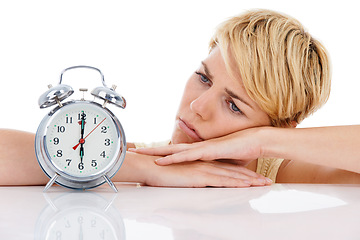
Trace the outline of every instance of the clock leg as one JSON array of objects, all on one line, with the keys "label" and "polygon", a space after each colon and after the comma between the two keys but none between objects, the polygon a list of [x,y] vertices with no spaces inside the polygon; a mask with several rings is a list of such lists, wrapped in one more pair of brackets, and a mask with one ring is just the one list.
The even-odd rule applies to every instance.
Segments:
[{"label": "clock leg", "polygon": [[43,191],[44,192],[46,192],[53,184],[59,176],[56,172],[55,174],[46,185]]},{"label": "clock leg", "polygon": [[115,185],[114,184],[106,174],[103,176],[106,181],[113,190],[117,193],[118,191]]}]

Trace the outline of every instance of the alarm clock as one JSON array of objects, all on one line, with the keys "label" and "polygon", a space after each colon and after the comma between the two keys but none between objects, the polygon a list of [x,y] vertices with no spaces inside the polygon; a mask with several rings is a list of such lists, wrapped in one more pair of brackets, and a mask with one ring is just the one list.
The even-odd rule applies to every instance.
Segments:
[{"label": "alarm clock", "polygon": [[[100,70],[94,67],[88,66],[74,66],[65,69],[61,72],[59,84],[54,87],[50,85],[48,91],[41,95],[38,102],[41,109],[57,105],[43,119],[38,128],[35,139],[35,151],[38,162],[44,172],[50,179],[44,189],[45,192],[55,183],[68,188],[75,189],[89,189],[102,185],[106,181],[115,192],[118,192],[111,179],[120,168],[125,157],[126,149],[126,143],[125,134],[121,124],[117,117],[105,106],[112,104],[121,108],[126,108],[126,101],[122,96],[115,92],[116,86],[107,87],[104,80],[104,76]],[[101,75],[102,86],[95,88],[91,93],[94,97],[94,102],[83,99],[64,102],[63,101],[75,92],[72,87],[62,83],[63,75],[65,72],[77,68],[84,68],[97,71]],[[86,88],[78,89],[85,94]],[[103,101],[101,104],[95,100]]]}]

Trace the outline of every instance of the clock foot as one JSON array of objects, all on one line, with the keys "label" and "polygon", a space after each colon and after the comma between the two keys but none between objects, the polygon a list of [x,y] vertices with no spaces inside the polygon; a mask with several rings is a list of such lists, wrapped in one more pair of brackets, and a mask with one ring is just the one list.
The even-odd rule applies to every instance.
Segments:
[{"label": "clock foot", "polygon": [[43,191],[44,192],[46,192],[53,184],[59,176],[56,172],[55,174],[46,185]]},{"label": "clock foot", "polygon": [[107,175],[104,175],[103,177],[109,185],[114,191],[115,192],[117,193],[118,191],[115,185],[114,184]]}]

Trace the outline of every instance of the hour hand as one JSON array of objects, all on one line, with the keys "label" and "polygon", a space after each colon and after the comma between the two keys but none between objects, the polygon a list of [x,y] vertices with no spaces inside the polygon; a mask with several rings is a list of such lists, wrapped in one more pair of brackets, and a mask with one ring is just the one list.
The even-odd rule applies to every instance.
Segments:
[{"label": "hour hand", "polygon": [[82,164],[84,153],[84,148],[82,143],[80,146],[80,156],[81,162]]}]

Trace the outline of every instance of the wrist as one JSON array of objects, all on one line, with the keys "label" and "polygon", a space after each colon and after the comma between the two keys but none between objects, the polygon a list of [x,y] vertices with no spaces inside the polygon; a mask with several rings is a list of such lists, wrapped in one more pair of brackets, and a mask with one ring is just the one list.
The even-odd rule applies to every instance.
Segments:
[{"label": "wrist", "polygon": [[152,166],[150,165],[155,165],[154,160],[155,158],[151,156],[143,155],[130,152],[126,152],[126,156],[124,161],[120,169],[116,175],[114,176],[114,180],[117,182],[133,182],[145,184],[147,181],[148,176],[149,178],[149,172],[151,172]]},{"label": "wrist", "polygon": [[259,128],[259,130],[257,138],[259,139],[260,157],[263,158],[273,158],[271,157],[277,158],[281,158],[280,154],[281,155],[279,147],[279,141],[281,141],[281,133],[283,129],[282,128],[272,127],[262,127],[264,128]]}]

